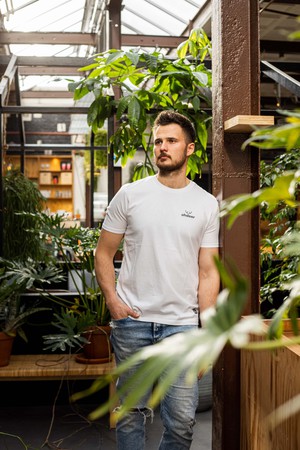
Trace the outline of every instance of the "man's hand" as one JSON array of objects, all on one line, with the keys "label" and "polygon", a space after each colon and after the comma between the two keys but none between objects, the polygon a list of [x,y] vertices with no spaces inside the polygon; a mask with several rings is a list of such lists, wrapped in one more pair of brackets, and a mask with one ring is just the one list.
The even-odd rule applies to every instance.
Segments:
[{"label": "man's hand", "polygon": [[124,318],[130,317],[135,318],[139,318],[140,314],[136,311],[135,311],[127,305],[120,299],[117,296],[117,299],[112,303],[107,305],[111,315],[111,318],[115,320],[120,320]]}]

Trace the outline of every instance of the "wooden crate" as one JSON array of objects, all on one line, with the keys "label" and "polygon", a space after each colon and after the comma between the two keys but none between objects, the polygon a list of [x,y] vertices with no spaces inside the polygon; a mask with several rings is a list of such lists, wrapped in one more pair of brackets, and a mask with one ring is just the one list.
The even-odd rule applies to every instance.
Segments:
[{"label": "wooden crate", "polygon": [[60,184],[65,185],[71,185],[72,183],[72,173],[70,172],[62,172],[60,176]]},{"label": "wooden crate", "polygon": [[[266,417],[277,408],[300,393],[300,344],[271,351],[241,350],[241,450],[293,450],[300,449],[300,414],[295,414],[272,430],[267,426]],[[285,331],[286,340],[292,334],[289,327],[290,321],[287,321]]]},{"label": "wooden crate", "polygon": [[52,181],[51,173],[47,172],[40,172],[39,177],[39,183],[42,185],[49,185],[53,182]]}]

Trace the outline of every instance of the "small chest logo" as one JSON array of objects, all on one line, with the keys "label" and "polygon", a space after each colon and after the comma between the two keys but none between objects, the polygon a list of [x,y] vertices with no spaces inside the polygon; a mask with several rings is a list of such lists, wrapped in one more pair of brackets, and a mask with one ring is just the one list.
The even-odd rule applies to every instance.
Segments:
[{"label": "small chest logo", "polygon": [[185,212],[181,214],[182,217],[186,217],[194,219],[195,217],[196,216],[192,215],[192,211],[185,210]]}]

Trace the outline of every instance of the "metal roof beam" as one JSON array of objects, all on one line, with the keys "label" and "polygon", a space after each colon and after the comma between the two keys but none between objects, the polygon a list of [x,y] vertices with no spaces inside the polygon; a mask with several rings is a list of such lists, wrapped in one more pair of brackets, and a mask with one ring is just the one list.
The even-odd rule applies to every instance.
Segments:
[{"label": "metal roof beam", "polygon": [[9,44],[49,44],[72,45],[83,45],[96,46],[97,42],[97,34],[93,33],[57,32],[11,32],[1,31],[0,36],[0,45]]},{"label": "metal roof beam", "polygon": [[21,93],[21,97],[22,99],[35,98],[73,98],[73,93],[68,91],[57,91],[59,90],[53,91],[44,91],[40,90],[38,91],[22,91]]},{"label": "metal roof beam", "polygon": [[137,12],[137,11],[132,9],[125,5],[125,9],[131,13],[135,16],[141,19],[155,27],[159,30],[160,30],[168,34],[170,33],[170,30],[160,25],[156,22],[148,17],[147,17],[141,13]]},{"label": "metal roof beam", "polygon": [[132,47],[137,46],[150,47],[154,47],[156,46],[170,48],[175,48],[182,42],[187,39],[187,37],[177,36],[178,37],[173,36],[141,35],[121,34],[121,42],[122,46],[127,46]]},{"label": "metal roof beam", "polygon": [[[272,0],[272,4],[282,4],[284,5],[289,4],[293,4],[297,5],[299,4],[299,0]],[[260,5],[262,3],[270,3],[270,0],[264,0],[260,1]]]},{"label": "metal roof beam", "polygon": [[300,53],[300,41],[281,41],[265,40],[261,40],[260,43],[260,48],[261,52],[272,53],[281,55],[290,54],[295,54],[299,55]]},{"label": "metal roof beam", "polygon": [[298,97],[300,97],[300,82],[290,76],[279,69],[275,66],[266,61],[261,61],[261,71],[266,75],[286,89],[297,96]]},{"label": "metal roof beam", "polygon": [[[19,67],[26,66],[30,67],[34,66],[39,67],[37,66],[44,67],[66,67],[71,68],[69,67],[77,68],[85,66],[89,63],[87,58],[73,57],[44,57],[22,56],[17,56],[16,59],[16,65]],[[0,55],[0,65],[7,65],[12,57],[8,55]]]},{"label": "metal roof beam", "polygon": [[[6,32],[2,31],[0,34],[0,45],[11,44],[44,44],[77,45],[83,45],[96,46],[97,42],[97,35],[92,33],[36,33],[14,32]],[[171,48],[177,47],[187,37],[181,36],[145,35],[139,34],[135,35],[127,34],[121,34],[121,44],[124,46],[157,46]],[[300,53],[300,42],[296,41],[278,41],[262,40],[260,43],[262,51],[269,53],[286,54]],[[55,66],[55,56],[54,59],[50,58],[51,64]]]},{"label": "metal roof beam", "polygon": [[55,114],[88,114],[88,107],[82,107],[74,106],[70,107],[50,106],[6,106],[0,106],[0,113],[14,114],[29,113]]},{"label": "metal roof beam", "polygon": [[170,9],[170,8],[167,9],[163,7],[162,6],[157,4],[151,0],[145,0],[145,1],[161,11],[165,13],[182,23],[186,25],[186,21],[182,19],[183,18],[173,13]]},{"label": "metal roof beam", "polygon": [[13,55],[9,57],[8,63],[4,74],[2,77],[0,84],[0,103],[1,107],[3,105],[8,94],[10,85],[14,79],[15,78],[15,74],[17,70],[17,59],[15,55]]}]

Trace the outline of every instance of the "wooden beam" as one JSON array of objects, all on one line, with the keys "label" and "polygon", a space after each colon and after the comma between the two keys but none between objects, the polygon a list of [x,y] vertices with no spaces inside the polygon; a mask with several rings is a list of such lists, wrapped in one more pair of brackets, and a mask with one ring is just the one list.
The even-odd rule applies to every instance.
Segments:
[{"label": "wooden beam", "polygon": [[[258,2],[246,0],[212,0],[212,35],[213,55],[212,62],[213,86],[212,175],[214,195],[221,201],[233,195],[253,192],[259,188],[259,152],[242,151],[241,147],[246,138],[244,134],[224,133],[224,122],[237,115],[260,115],[259,87],[260,83],[259,50],[259,25]],[[214,392],[212,446],[212,450],[241,450],[240,441],[241,406],[240,401],[240,352],[228,345],[223,352],[214,368],[213,387]],[[259,307],[259,212],[255,210],[240,217],[229,231],[226,225],[226,220],[222,220],[220,233],[221,247],[221,258],[224,264],[229,260],[233,260],[240,271],[249,281],[248,299],[245,314],[257,312]]]}]

